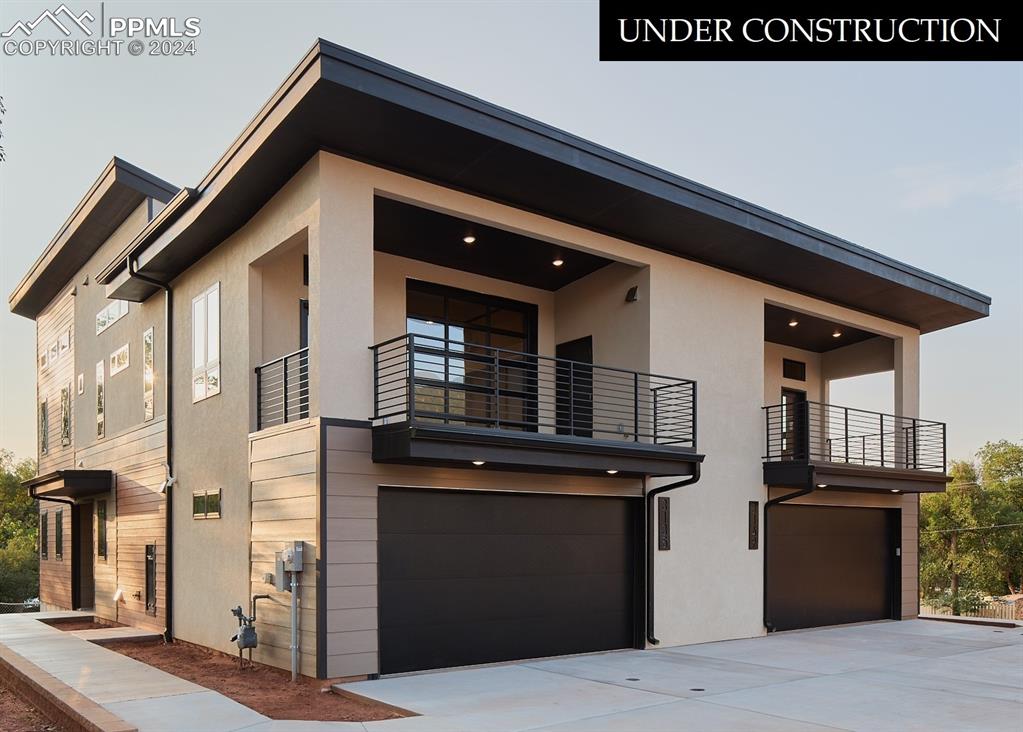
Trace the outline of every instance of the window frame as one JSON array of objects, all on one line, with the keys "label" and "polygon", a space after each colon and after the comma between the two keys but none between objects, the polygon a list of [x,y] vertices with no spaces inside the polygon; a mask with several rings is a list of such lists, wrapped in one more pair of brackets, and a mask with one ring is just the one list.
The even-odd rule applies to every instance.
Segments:
[{"label": "window frame", "polygon": [[[218,488],[217,489],[197,490],[192,492],[192,500],[193,520],[198,520],[219,519],[222,515],[222,489]],[[209,500],[211,496],[216,496],[216,503],[217,507],[216,511],[209,511]],[[196,499],[202,499],[202,511],[196,509]]]},{"label": "window frame", "polygon": [[63,509],[57,509],[55,512],[55,559],[63,560]]},{"label": "window frame", "polygon": [[147,422],[155,419],[155,334],[154,327],[150,326],[143,334],[142,339],[143,377],[143,421]]},{"label": "window frame", "polygon": [[[125,343],[109,354],[109,374],[111,378],[116,375],[126,370],[130,367],[130,343]],[[121,361],[122,353],[124,358],[123,363]]]},{"label": "window frame", "polygon": [[96,363],[96,393],[95,398],[96,420],[96,439],[103,439],[105,436],[105,359]]},{"label": "window frame", "polygon": [[40,514],[40,527],[39,542],[40,560],[49,560],[48,545],[49,534],[48,525],[49,511],[42,511]]},{"label": "window frame", "polygon": [[40,456],[44,456],[48,454],[49,450],[49,427],[48,398],[44,398],[39,402],[38,413],[38,429],[39,451]]},{"label": "window frame", "polygon": [[62,387],[60,397],[60,405],[61,409],[60,420],[60,439],[62,448],[72,445],[72,424],[71,404],[72,384],[69,382],[66,387]]},{"label": "window frame", "polygon": [[130,308],[127,300],[114,299],[97,313],[95,318],[96,328],[96,336],[102,333],[128,314]]},{"label": "window frame", "polygon": [[[222,390],[221,359],[221,284],[218,280],[201,293],[192,299],[191,311],[192,349],[192,400],[194,404],[220,394]],[[211,328],[211,303],[215,303],[216,318]],[[211,346],[215,344],[216,356],[210,357]],[[211,389],[211,376],[213,377],[215,386]]]},{"label": "window frame", "polygon": [[787,380],[795,381],[806,382],[807,378],[807,366],[805,362],[794,359],[787,358],[783,358],[782,363],[782,377]]},{"label": "window frame", "polygon": [[97,529],[96,533],[97,539],[97,545],[96,552],[98,557],[106,560],[108,557],[107,515],[107,500],[96,500],[96,513]]}]

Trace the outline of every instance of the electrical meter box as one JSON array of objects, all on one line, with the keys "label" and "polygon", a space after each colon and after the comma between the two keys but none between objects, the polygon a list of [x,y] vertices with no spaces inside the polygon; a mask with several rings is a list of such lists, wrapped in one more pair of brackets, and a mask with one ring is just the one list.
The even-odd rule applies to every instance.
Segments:
[{"label": "electrical meter box", "polygon": [[287,542],[282,553],[282,557],[284,564],[284,570],[290,572],[301,572],[303,569],[303,547],[304,545],[302,541]]}]

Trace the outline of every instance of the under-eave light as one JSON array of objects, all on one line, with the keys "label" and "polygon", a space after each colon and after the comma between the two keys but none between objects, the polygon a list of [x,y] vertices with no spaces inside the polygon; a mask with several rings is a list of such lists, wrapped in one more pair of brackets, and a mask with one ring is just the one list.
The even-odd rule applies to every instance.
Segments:
[{"label": "under-eave light", "polygon": [[560,258],[557,258],[553,260],[552,264],[556,267],[560,267],[564,264],[564,260]]},{"label": "under-eave light", "polygon": [[842,332],[840,330],[836,329],[832,334],[833,339],[834,338],[838,338],[842,336]]},{"label": "under-eave light", "polygon": [[816,487],[819,488],[827,488],[828,486],[828,484],[816,484]]},{"label": "under-eave light", "polygon": [[481,460],[473,460],[472,463],[475,466],[482,466],[486,464],[485,461]]},{"label": "under-eave light", "polygon": [[796,327],[799,323],[798,319],[792,318],[788,323],[789,327]]},{"label": "under-eave light", "polygon": [[616,475],[619,471],[616,469],[608,469],[610,470],[606,470],[606,473],[610,475]]},{"label": "under-eave light", "polygon": [[897,494],[901,492],[899,489],[891,489],[891,492]]},{"label": "under-eave light", "polygon": [[475,243],[476,239],[477,238],[473,235],[467,235],[463,237],[463,243],[472,245],[471,244]]}]

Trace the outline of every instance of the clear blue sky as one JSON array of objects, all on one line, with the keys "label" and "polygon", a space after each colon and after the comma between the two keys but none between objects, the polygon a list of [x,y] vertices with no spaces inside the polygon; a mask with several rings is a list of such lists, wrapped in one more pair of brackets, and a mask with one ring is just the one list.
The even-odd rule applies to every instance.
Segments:
[{"label": "clear blue sky", "polygon": [[[995,298],[991,318],[923,337],[921,416],[949,422],[949,456],[966,457],[987,440],[1023,437],[1023,64],[763,64],[601,63],[597,61],[597,3],[582,2],[421,2],[106,3],[106,15],[156,15],[202,18],[199,52],[194,58],[0,58],[0,89],[8,110],[2,123],[8,160],[0,167],[0,290],[9,293],[114,153],[178,185],[195,185],[318,35],[811,224],[988,294]],[[0,319],[0,447],[34,456],[33,324],[3,309]],[[890,378],[878,377],[834,389],[833,401],[868,408],[890,408]],[[21,17],[34,18],[46,4],[7,2],[0,7],[3,29]],[[96,9],[97,3],[69,3],[72,9]]]}]

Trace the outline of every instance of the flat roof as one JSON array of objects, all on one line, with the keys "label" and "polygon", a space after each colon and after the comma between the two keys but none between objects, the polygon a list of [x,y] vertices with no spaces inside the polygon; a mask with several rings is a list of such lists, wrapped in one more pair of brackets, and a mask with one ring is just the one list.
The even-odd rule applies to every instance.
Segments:
[{"label": "flat roof", "polygon": [[69,282],[135,208],[147,198],[166,202],[178,191],[177,187],[115,156],[104,168],[97,179],[79,202],[72,213],[9,297],[9,309],[16,314],[34,319]]},{"label": "flat roof", "polygon": [[[919,328],[926,333],[989,315],[989,296],[776,213],[471,96],[320,39],[181,206],[168,206],[130,249],[144,274],[169,281],[242,226],[316,151],[325,150],[478,195],[628,241]],[[123,258],[110,264],[99,276],[110,296],[141,301],[153,293],[152,286],[126,277]]]}]

